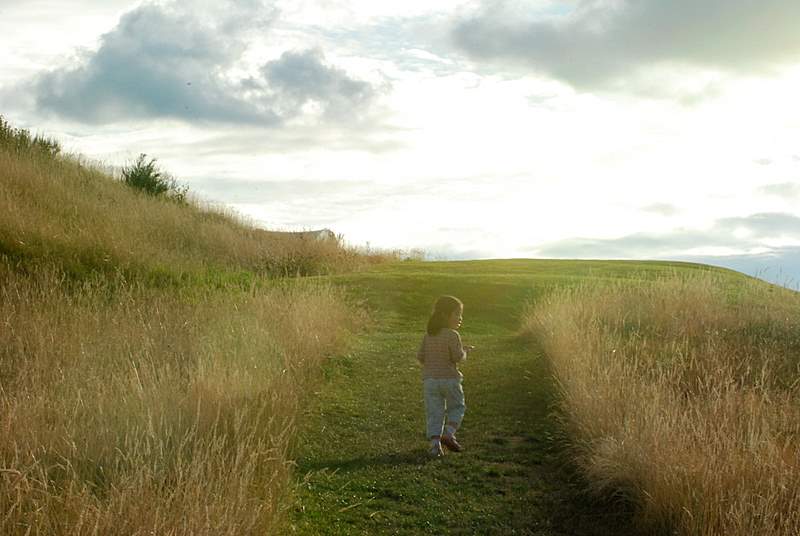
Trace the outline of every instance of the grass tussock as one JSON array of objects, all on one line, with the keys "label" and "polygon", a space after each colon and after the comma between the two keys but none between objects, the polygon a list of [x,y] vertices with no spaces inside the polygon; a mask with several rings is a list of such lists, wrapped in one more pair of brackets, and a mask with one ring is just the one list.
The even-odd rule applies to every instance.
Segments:
[{"label": "grass tussock", "polygon": [[561,391],[563,416],[574,445],[577,462],[597,492],[622,496],[638,505],[641,523],[650,530],[691,535],[795,535],[800,533],[800,295],[755,281],[743,284],[712,275],[674,278],[659,281],[588,287],[561,291],[530,307],[524,317],[523,332],[541,337]]},{"label": "grass tussock", "polygon": [[121,288],[101,278],[76,285],[53,269],[24,276],[5,263],[0,263],[0,534],[271,534],[280,523],[290,466],[288,450],[294,433],[297,406],[322,357],[340,349],[353,313],[329,287],[294,285],[262,290],[220,292],[198,288],[168,291],[129,285]]}]

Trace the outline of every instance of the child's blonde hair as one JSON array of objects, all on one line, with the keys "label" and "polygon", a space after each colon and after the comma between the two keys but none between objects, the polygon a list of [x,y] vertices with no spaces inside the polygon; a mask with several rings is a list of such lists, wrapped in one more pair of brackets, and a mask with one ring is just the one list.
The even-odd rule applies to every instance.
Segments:
[{"label": "child's blonde hair", "polygon": [[433,336],[438,334],[442,328],[447,326],[448,321],[453,312],[463,309],[463,303],[457,298],[453,296],[445,295],[438,298],[434,306],[432,314],[427,325],[427,333]]}]

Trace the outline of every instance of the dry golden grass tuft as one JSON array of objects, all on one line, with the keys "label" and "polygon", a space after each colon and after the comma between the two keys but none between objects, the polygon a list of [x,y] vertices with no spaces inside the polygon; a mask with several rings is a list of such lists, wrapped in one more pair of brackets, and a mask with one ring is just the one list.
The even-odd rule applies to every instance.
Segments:
[{"label": "dry golden grass tuft", "polygon": [[23,277],[0,262],[0,530],[0,534],[269,534],[279,525],[290,467],[287,451],[293,436],[298,403],[322,357],[340,349],[354,314],[330,288],[309,284],[237,293],[200,290],[169,291],[115,286],[103,281],[83,282],[78,289],[53,270]]},{"label": "dry golden grass tuft", "polygon": [[577,461],[598,492],[623,494],[640,506],[641,522],[652,531],[697,535],[749,536],[754,534],[793,535],[800,533],[800,294],[754,281],[733,283],[720,276],[709,275],[606,286],[590,286],[558,292],[526,311],[523,332],[541,337],[561,391],[563,416],[573,439]]}]

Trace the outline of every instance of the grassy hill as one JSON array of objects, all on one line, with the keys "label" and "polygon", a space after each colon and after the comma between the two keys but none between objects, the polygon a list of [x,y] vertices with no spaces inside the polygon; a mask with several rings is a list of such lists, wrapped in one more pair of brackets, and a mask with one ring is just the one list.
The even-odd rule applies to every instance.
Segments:
[{"label": "grassy hill", "polygon": [[61,156],[57,141],[34,137],[26,131],[13,128],[0,117],[0,254],[14,262],[28,265],[55,264],[67,273],[81,278],[91,272],[114,273],[125,277],[166,281],[217,276],[224,272],[249,272],[260,275],[274,276],[321,273],[354,268],[371,259],[334,241],[307,240],[291,234],[270,232],[255,227],[234,214],[200,202],[176,202],[167,196],[154,196],[132,188],[78,157]]}]

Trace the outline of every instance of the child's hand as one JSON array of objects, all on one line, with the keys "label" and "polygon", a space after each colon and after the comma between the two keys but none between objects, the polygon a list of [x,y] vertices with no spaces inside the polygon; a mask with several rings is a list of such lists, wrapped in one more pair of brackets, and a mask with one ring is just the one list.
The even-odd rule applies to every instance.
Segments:
[{"label": "child's hand", "polygon": [[468,353],[475,349],[475,346],[471,345],[466,345],[465,347],[464,345],[464,350]]}]

